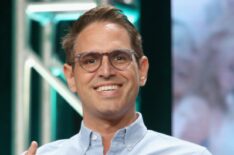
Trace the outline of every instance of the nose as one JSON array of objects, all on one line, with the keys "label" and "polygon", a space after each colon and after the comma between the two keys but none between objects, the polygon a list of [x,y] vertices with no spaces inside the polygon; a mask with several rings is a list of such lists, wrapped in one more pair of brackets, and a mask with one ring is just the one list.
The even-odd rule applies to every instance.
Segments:
[{"label": "nose", "polygon": [[109,78],[115,75],[115,70],[112,65],[111,65],[109,61],[108,56],[104,55],[102,59],[102,63],[99,69],[98,68],[98,73],[100,77]]}]

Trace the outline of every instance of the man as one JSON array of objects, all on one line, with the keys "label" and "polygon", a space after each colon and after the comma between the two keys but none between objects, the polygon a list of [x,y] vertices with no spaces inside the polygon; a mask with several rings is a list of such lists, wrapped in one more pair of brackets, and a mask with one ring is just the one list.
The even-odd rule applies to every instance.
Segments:
[{"label": "man", "polygon": [[136,30],[132,24],[127,19],[118,9],[110,6],[103,6],[92,9],[79,18],[74,24],[69,32],[65,37],[63,41],[63,46],[66,52],[66,63],[64,66],[64,72],[67,79],[68,85],[72,92],[76,92],[79,96],[83,107],[83,121],[79,133],[69,139],[52,142],[41,147],[37,151],[37,145],[34,141],[25,155],[39,154],[37,155],[103,155],[154,155],[158,154],[163,155],[195,154],[204,155],[211,155],[205,148],[164,135],[147,129],[144,124],[141,114],[135,111],[135,101],[139,91],[139,87],[145,85],[149,65],[147,57],[143,54],[140,34]]}]

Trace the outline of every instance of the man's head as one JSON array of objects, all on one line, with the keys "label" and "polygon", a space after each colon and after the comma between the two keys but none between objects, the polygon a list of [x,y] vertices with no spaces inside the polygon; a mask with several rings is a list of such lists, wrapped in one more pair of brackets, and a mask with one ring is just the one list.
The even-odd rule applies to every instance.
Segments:
[{"label": "man's head", "polygon": [[86,123],[94,118],[111,119],[111,120],[126,117],[129,119],[135,114],[135,101],[139,91],[139,87],[144,85],[147,79],[148,65],[148,61],[147,57],[143,55],[140,36],[133,26],[117,9],[108,6],[106,7],[100,7],[92,9],[79,18],[68,35],[65,38],[63,45],[68,55],[67,60],[67,64],[64,65],[64,72],[66,76],[68,84],[71,90],[79,95],[83,108],[84,119]]},{"label": "man's head", "polygon": [[110,6],[100,6],[102,7],[97,7],[90,10],[81,16],[79,18],[77,21],[75,21],[69,32],[64,38],[62,43],[66,53],[66,62],[68,63],[73,62],[74,56],[74,50],[77,36],[79,36],[80,32],[84,29],[89,25],[95,22],[109,22],[117,24],[123,27],[127,31],[130,38],[132,50],[133,49],[136,53],[135,55],[137,60],[139,60],[144,54],[142,48],[142,42],[141,37],[137,30],[136,30],[134,26],[120,10],[114,7]]}]

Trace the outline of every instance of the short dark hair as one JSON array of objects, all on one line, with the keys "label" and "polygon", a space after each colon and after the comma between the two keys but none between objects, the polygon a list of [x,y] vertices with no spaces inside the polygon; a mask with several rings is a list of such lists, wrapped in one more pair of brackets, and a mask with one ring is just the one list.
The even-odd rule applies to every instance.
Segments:
[{"label": "short dark hair", "polygon": [[134,26],[127,18],[122,12],[122,11],[112,6],[106,5],[104,6],[99,6],[92,9],[86,12],[77,19],[73,24],[69,30],[68,34],[63,38],[62,43],[63,49],[65,50],[66,54],[66,62],[68,63],[73,61],[74,57],[74,52],[75,41],[78,36],[81,32],[84,29],[89,25],[95,22],[102,21],[107,21],[115,23],[125,28],[129,35],[132,48],[136,52],[135,56],[137,60],[139,63],[139,59],[144,55],[142,47],[142,43],[141,36]]}]

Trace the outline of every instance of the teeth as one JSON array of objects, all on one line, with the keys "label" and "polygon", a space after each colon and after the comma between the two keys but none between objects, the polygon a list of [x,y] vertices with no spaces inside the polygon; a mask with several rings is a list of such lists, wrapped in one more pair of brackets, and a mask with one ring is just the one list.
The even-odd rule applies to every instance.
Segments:
[{"label": "teeth", "polygon": [[107,86],[102,86],[97,88],[97,91],[109,91],[117,89],[119,87],[116,85],[111,85]]}]

